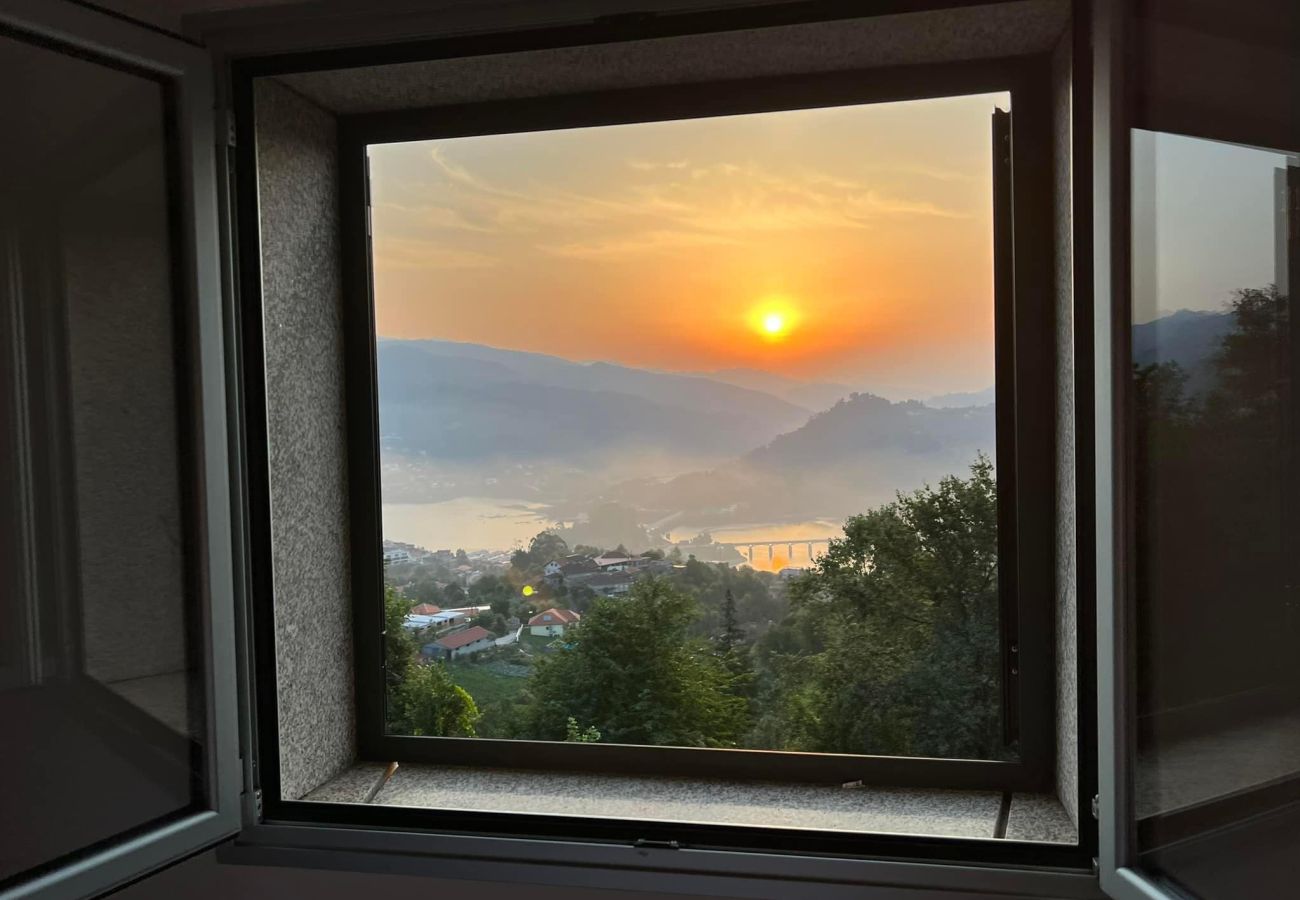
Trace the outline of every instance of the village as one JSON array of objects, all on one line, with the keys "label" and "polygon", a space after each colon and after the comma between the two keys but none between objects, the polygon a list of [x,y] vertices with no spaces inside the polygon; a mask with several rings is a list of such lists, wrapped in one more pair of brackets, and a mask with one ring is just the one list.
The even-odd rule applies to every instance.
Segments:
[{"label": "village", "polygon": [[[488,711],[479,734],[493,731],[493,709],[505,709],[518,698],[537,660],[569,647],[571,632],[597,598],[623,598],[639,580],[655,577],[680,580],[696,562],[691,555],[653,550],[639,554],[582,547],[574,554],[561,542],[541,556],[522,551],[431,551],[413,544],[384,540],[385,581],[391,596],[402,603],[402,628],[412,637],[417,665],[441,664]],[[789,567],[776,574],[775,582],[790,581],[805,570]]]},{"label": "village", "polygon": [[[496,614],[496,623],[505,627],[491,630],[481,623],[494,615],[493,604],[444,607],[427,601],[413,604],[402,625],[416,636],[423,661],[458,659],[520,642],[526,632],[531,637],[559,638],[582,617],[579,611],[547,603],[572,597],[584,600],[594,596],[615,597],[627,594],[636,579],[654,575],[668,575],[685,565],[653,554],[639,556],[603,552],[597,555],[571,554],[551,560],[543,566],[539,583],[521,585],[518,601],[510,605],[508,614]],[[511,560],[506,553],[457,554],[447,550],[428,551],[413,545],[384,541],[384,562],[397,572],[410,567],[436,566],[447,571],[451,580],[439,586],[444,592],[451,583],[470,590],[486,576],[501,577]]]}]

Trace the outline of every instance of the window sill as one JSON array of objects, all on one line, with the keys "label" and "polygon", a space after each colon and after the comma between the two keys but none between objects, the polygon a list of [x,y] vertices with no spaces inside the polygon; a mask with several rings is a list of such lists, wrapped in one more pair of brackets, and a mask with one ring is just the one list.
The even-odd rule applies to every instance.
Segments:
[{"label": "window sill", "polygon": [[[403,764],[372,800],[373,805],[682,822],[705,824],[984,839],[1002,837],[1016,841],[1076,844],[1078,832],[1056,797],[1040,794],[1012,794],[1004,835],[999,833],[1002,797],[999,793],[862,787],[857,789],[824,786],[594,775]],[[383,773],[384,763],[358,763],[306,795],[305,801],[361,804]]]}]

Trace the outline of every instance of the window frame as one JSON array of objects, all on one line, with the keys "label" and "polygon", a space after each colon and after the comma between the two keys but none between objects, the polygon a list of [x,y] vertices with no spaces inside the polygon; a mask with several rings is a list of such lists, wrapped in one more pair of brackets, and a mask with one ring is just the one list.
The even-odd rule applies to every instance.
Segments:
[{"label": "window frame", "polygon": [[[192,803],[162,817],[60,855],[0,882],[0,898],[76,898],[103,894],[237,834],[240,826],[239,697],[236,667],[236,588],[232,555],[231,464],[227,423],[227,352],[224,323],[230,309],[223,287],[214,131],[214,86],[210,57],[198,47],[99,10],[65,0],[0,0],[0,34],[159,83],[162,89],[166,164],[170,285],[173,295],[173,350],[184,585],[193,602],[184,619],[192,701],[202,706],[201,756]],[[110,704],[112,714],[131,715],[126,727],[160,733],[161,726],[108,689],[82,676],[70,687],[84,691],[89,716],[104,712],[97,707]],[[189,757],[194,740],[172,735],[171,747],[159,749],[162,756]],[[52,415],[37,434],[40,439],[59,428]],[[52,379],[45,386],[53,396],[66,387]],[[122,722],[105,723],[109,740]],[[58,328],[53,321],[42,321],[36,330]],[[55,456],[43,462],[63,467]]]},{"label": "window frame", "polygon": [[[783,76],[459,104],[432,108],[339,116],[338,135],[344,319],[357,740],[360,757],[430,763],[685,776],[866,783],[899,787],[1032,791],[1051,790],[1055,761],[1053,636],[1055,440],[1034,424],[1054,420],[1053,380],[1040,377],[1054,371],[1055,348],[1043,336],[1053,334],[1050,158],[1049,59],[1043,55],[983,61],[892,67],[821,74]],[[1011,153],[1008,191],[999,197],[996,153],[994,157],[995,302],[1000,616],[1004,708],[1014,707],[1003,728],[1020,742],[1019,758],[1011,761],[925,758],[391,735],[384,732],[383,581],[375,327],[370,248],[367,147],[372,144],[923,99],[1000,91],[1011,94]]]}]

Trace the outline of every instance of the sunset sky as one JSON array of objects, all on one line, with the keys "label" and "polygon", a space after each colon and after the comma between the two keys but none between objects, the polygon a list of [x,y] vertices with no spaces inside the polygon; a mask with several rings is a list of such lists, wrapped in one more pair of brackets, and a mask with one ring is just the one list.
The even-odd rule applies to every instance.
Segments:
[{"label": "sunset sky", "polygon": [[377,330],[384,337],[445,339],[668,370],[698,372],[743,367],[903,396],[985,388],[993,382],[990,142],[990,113],[1009,104],[1004,94],[387,145],[371,147]]}]

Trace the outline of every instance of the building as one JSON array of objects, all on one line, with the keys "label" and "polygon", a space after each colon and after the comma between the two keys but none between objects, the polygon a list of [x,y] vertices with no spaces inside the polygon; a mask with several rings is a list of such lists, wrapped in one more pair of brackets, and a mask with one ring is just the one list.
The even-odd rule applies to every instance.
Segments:
[{"label": "building", "polygon": [[636,576],[623,572],[614,572],[612,573],[600,573],[583,579],[581,583],[599,595],[609,597],[627,595],[636,579]]},{"label": "building", "polygon": [[411,608],[410,615],[427,616],[432,616],[442,611],[440,607],[432,604],[422,603]]},{"label": "building", "polygon": [[412,558],[409,551],[400,547],[384,548],[383,555],[384,562],[388,564],[397,564],[410,562]]},{"label": "building", "polygon": [[576,576],[598,573],[601,569],[592,558],[576,554],[550,561],[543,569],[544,576],[553,583],[558,582],[561,578],[568,580]]},{"label": "building", "polygon": [[473,626],[466,629],[447,634],[422,648],[422,654],[435,659],[453,659],[491,648],[495,645],[495,635],[480,626]]},{"label": "building", "polygon": [[778,577],[783,580],[788,581],[793,580],[803,575],[808,570],[801,567],[785,567],[778,571]]},{"label": "building", "polygon": [[628,556],[616,554],[602,554],[601,556],[595,557],[592,561],[597,567],[604,571],[621,571],[635,564],[637,557]]},{"label": "building", "polygon": [[565,609],[552,608],[541,612],[529,619],[528,626],[532,635],[563,635],[567,627],[577,624],[581,617],[577,612]]}]

